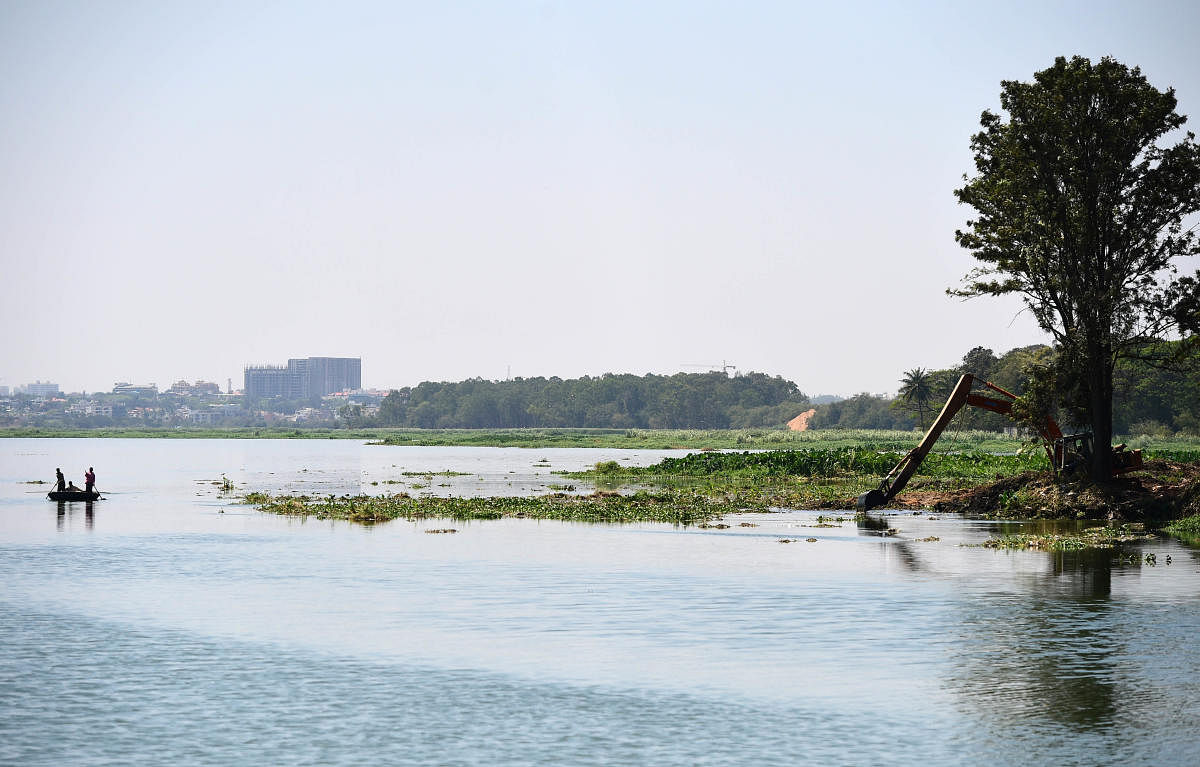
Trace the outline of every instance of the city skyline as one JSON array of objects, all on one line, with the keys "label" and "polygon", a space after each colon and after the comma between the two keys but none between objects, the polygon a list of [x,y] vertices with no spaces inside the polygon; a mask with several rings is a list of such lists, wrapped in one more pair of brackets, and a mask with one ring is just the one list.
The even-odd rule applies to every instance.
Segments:
[{"label": "city skyline", "polygon": [[[5,387],[14,392],[36,384],[56,386],[64,394],[116,393],[118,387],[153,387],[163,392],[180,383],[196,385],[207,383],[221,385],[220,381],[201,376],[195,377],[181,377],[169,375],[161,378],[171,384],[160,384],[158,379],[133,381],[124,380],[114,381],[110,387],[69,389],[53,381],[36,379],[30,382],[11,384],[0,376],[0,387]],[[244,392],[245,373],[250,369],[259,368],[287,371],[289,367],[288,363],[283,364],[264,362],[242,364],[243,378],[239,380],[228,376],[225,380],[225,387],[220,390],[224,393]],[[695,369],[674,371],[665,374],[688,373],[706,373],[722,372],[729,376],[739,373],[763,372],[750,370],[739,371],[735,366],[723,364],[710,366],[694,365],[684,366]],[[430,378],[423,378],[414,383],[396,386],[371,386],[361,385],[356,389],[366,391],[385,391],[412,388],[421,383],[440,382]],[[491,381],[511,380],[515,378],[534,378],[535,376],[512,375],[510,369],[505,376],[485,379]],[[649,373],[633,373],[629,371],[607,371],[613,374],[647,375]],[[325,357],[321,358],[309,357],[305,359],[352,359],[361,362],[362,357],[346,358]],[[812,396],[827,396],[832,393],[812,393]],[[291,358],[288,362],[295,362],[301,358]],[[243,384],[240,389],[235,383]],[[565,380],[566,376],[556,376]],[[700,370],[706,366],[710,369]]]},{"label": "city skyline", "polygon": [[970,141],[984,109],[998,110],[1001,80],[1029,80],[1060,56],[1113,57],[1142,69],[1153,87],[1175,88],[1181,114],[1200,117],[1200,75],[1192,32],[1200,23],[1196,3],[819,4],[766,2],[735,6],[666,3],[433,5],[369,2],[272,6],[9,2],[0,11],[0,241],[0,375],[9,386],[46,377],[73,391],[172,377],[238,380],[244,362],[354,347],[361,352],[371,387],[405,387],[427,380],[674,372],[721,361],[785,378],[811,393],[895,392],[899,370],[947,367],[976,345],[1000,351],[1048,340],[1015,298],[962,301],[945,294],[976,264],[953,240],[971,214],[952,195],[973,168]]}]

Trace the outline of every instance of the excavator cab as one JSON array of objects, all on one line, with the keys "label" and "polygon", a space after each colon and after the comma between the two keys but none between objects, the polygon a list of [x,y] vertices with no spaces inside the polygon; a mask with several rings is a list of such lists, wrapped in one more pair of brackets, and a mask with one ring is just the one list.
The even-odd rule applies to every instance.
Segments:
[{"label": "excavator cab", "polygon": [[[1094,448],[1093,434],[1086,432],[1066,436],[1056,439],[1053,444],[1054,470],[1061,475],[1068,476],[1086,468],[1091,459]],[[1144,464],[1141,450],[1127,450],[1125,442],[1112,446],[1112,474],[1117,475],[1142,468]]]},{"label": "excavator cab", "polygon": [[1054,471],[1060,475],[1069,476],[1080,470],[1085,470],[1091,458],[1093,451],[1093,439],[1092,434],[1087,432],[1062,436],[1054,440],[1053,449]]}]

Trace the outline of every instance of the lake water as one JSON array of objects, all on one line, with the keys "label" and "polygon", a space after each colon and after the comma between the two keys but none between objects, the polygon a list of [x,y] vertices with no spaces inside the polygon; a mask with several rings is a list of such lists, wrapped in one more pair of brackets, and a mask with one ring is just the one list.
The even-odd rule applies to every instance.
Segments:
[{"label": "lake water", "polygon": [[[213,482],[228,476],[244,491],[489,493],[540,492],[565,481],[550,473],[612,459],[648,465],[667,451],[381,447],[346,441],[136,440],[0,440],[0,765],[780,765],[819,764],[1019,765],[1200,764],[1200,551],[1165,538],[1129,548],[1125,556],[969,549],[996,530],[996,523],[925,514],[891,517],[899,535],[884,538],[851,522],[819,529],[813,513],[789,512],[730,518],[725,531],[643,524],[617,526],[520,520],[396,522],[369,527],[266,515],[224,499]],[[90,464],[108,498],[88,507],[44,500],[56,467],[78,483]],[[447,470],[467,473],[455,477],[406,474]]]}]

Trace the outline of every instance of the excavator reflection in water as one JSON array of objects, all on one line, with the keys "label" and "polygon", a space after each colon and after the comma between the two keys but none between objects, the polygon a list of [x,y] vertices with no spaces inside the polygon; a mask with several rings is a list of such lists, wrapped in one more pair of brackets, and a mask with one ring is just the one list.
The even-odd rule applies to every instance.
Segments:
[{"label": "excavator reflection in water", "polygon": [[[965,404],[1010,416],[1016,396],[992,383],[980,380],[980,384],[1000,396],[972,392],[977,378],[968,373],[961,377],[939,414],[919,444],[902,458],[876,488],[860,495],[856,507],[861,512],[880,506],[894,498],[906,485],[949,423]],[[1045,445],[1048,457],[1056,474],[1068,474],[1085,465],[1090,458],[1093,449],[1091,433],[1081,433],[1064,436],[1056,422],[1048,417],[1042,427],[1036,430]],[[1120,474],[1141,468],[1143,464],[1141,450],[1126,451],[1124,443],[1113,447],[1113,474]]]}]

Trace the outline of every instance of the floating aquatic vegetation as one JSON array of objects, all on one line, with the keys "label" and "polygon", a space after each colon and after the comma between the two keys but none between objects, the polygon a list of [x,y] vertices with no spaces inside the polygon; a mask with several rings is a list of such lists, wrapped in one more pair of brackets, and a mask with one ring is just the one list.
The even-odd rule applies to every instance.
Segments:
[{"label": "floating aquatic vegetation", "polygon": [[1029,549],[1049,551],[1074,551],[1086,549],[1111,548],[1123,543],[1154,539],[1154,535],[1129,525],[1118,528],[1106,527],[1096,527],[1070,533],[1037,533],[1000,535],[987,540],[980,544],[964,544],[965,546],[1001,549]]},{"label": "floating aquatic vegetation", "polygon": [[[573,476],[620,473],[632,476],[686,476],[735,475],[788,477],[834,477],[850,474],[886,475],[902,457],[904,453],[861,447],[817,448],[752,452],[698,452],[679,457],[668,457],[651,467],[622,467],[614,461],[599,462],[591,472],[573,472]],[[965,453],[935,453],[927,456],[918,474],[937,477],[992,478],[997,474],[1011,474],[1049,468],[1044,456],[1034,454],[1018,455],[999,455],[981,452]]]},{"label": "floating aquatic vegetation", "polygon": [[265,512],[322,519],[339,519],[368,524],[398,519],[423,519],[427,518],[468,519],[532,518],[572,521],[621,523],[650,521],[686,525],[698,525],[728,515],[747,511],[766,512],[768,508],[746,499],[718,499],[695,493],[679,492],[643,492],[630,494],[598,493],[584,496],[559,493],[526,497],[439,498],[426,496],[414,497],[407,494],[310,497],[306,495],[276,495],[253,493],[244,496],[244,501]]},{"label": "floating aquatic vegetation", "polygon": [[456,476],[470,476],[469,472],[456,471],[448,469],[434,472],[432,471],[405,471],[401,472],[401,476],[407,476],[411,477],[416,476],[422,477],[439,476],[451,477]]}]

